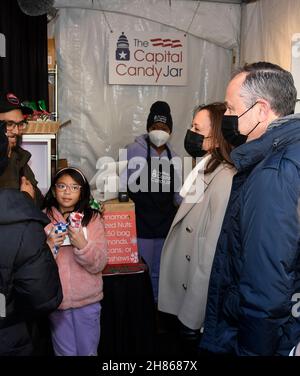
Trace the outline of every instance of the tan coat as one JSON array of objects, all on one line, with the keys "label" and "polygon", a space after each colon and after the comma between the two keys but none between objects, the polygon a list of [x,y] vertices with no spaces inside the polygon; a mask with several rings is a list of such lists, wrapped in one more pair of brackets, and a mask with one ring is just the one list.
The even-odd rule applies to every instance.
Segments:
[{"label": "tan coat", "polygon": [[[205,312],[209,279],[216,246],[220,232],[231,189],[232,181],[235,170],[222,163],[210,174],[204,175],[204,190],[196,198],[196,203],[188,203],[184,200],[178,210],[168,234],[162,252],[160,269],[158,310],[176,315],[183,324],[192,329],[199,329],[203,324]],[[198,174],[196,184],[203,184],[203,174]]]}]

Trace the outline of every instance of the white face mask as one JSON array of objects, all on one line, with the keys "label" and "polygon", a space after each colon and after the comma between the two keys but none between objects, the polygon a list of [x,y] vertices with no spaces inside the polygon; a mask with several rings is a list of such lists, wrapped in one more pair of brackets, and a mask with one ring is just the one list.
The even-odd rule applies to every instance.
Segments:
[{"label": "white face mask", "polygon": [[170,134],[162,130],[154,130],[149,132],[149,137],[151,142],[157,147],[159,147],[165,144],[167,144],[166,143],[170,137]]}]

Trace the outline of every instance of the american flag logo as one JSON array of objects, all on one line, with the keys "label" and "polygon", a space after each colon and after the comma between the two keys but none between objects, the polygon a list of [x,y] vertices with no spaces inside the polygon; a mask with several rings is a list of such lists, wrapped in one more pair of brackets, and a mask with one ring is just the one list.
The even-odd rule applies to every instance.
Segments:
[{"label": "american flag logo", "polygon": [[182,47],[181,41],[179,40],[166,39],[158,38],[153,38],[155,39],[150,39],[151,42],[153,47],[158,47],[156,46],[163,47],[169,47],[173,48]]}]

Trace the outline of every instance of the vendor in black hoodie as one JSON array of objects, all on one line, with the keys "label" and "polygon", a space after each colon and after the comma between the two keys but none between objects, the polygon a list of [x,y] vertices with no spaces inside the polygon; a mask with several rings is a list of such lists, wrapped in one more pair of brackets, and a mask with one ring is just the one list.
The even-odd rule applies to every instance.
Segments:
[{"label": "vendor in black hoodie", "polygon": [[[0,237],[1,241],[0,254],[0,355],[32,355],[32,346],[26,323],[26,320],[36,313],[47,313],[57,308],[62,300],[62,293],[57,266],[45,240],[44,226],[48,223],[47,217],[38,209],[34,205],[32,200],[26,197],[18,189],[0,189]],[[0,176],[8,164],[7,152],[8,148],[8,142],[5,133],[5,126],[0,121]]]}]

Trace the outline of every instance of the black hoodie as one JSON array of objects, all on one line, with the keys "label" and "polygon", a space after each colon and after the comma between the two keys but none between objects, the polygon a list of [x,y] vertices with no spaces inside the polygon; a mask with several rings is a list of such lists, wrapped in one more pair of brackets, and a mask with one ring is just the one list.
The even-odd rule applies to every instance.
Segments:
[{"label": "black hoodie", "polygon": [[62,291],[56,263],[46,243],[46,238],[43,227],[49,222],[46,216],[34,206],[32,200],[25,198],[23,194],[17,190],[11,189],[0,189],[0,292],[0,355],[30,355],[32,348],[25,321],[36,312],[49,312],[56,309],[62,301]]}]

